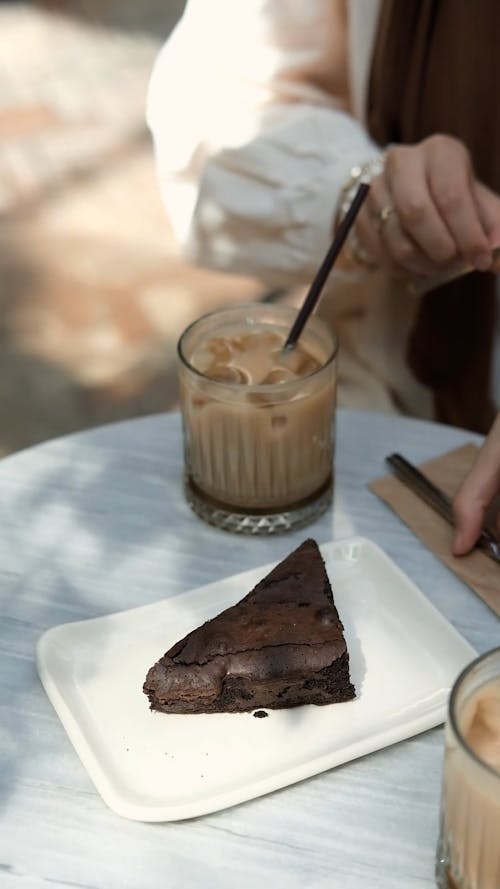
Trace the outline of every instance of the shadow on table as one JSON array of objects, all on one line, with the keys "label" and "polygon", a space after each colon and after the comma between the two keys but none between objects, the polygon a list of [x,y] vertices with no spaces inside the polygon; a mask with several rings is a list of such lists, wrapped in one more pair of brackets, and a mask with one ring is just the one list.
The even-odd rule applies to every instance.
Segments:
[{"label": "shadow on table", "polygon": [[[1,578],[6,578],[6,621],[0,630],[11,656],[8,666],[21,660],[11,690],[6,686],[4,700],[12,700],[12,713],[4,732],[3,802],[14,782],[27,773],[49,786],[58,782],[64,757],[68,756],[68,771],[76,758],[40,686],[33,659],[36,642],[46,629],[66,622],[82,620],[151,603],[239,572],[246,567],[275,563],[290,551],[292,541],[288,536],[272,539],[235,538],[195,520],[182,495],[181,419],[175,416],[179,434],[172,435],[172,418],[153,417],[97,429],[33,449],[5,461],[7,485],[3,485],[4,531],[0,542]],[[355,632],[347,627],[357,663],[363,658]],[[292,729],[305,717],[300,708],[287,714]],[[105,624],[100,627],[99,651],[104,652],[109,642]],[[183,613],[183,597],[177,600],[177,616],[189,624],[194,615]],[[158,657],[174,642],[165,627],[165,645]],[[74,781],[89,786],[82,769]],[[225,570],[221,572],[221,546],[225,549]],[[88,663],[89,670],[99,670],[99,660]],[[0,680],[8,686],[10,681],[6,674]]]},{"label": "shadow on table", "polygon": [[[122,431],[129,449],[121,453],[104,444],[109,432],[104,428],[95,434],[98,444],[90,444],[87,432],[67,442],[63,441],[4,460],[3,466],[8,468],[8,482],[1,482],[3,507],[0,580],[4,615],[0,631],[0,653],[5,666],[0,681],[10,708],[1,730],[0,805],[4,805],[16,782],[26,773],[42,784],[57,784],[63,759],[75,755],[63,738],[62,729],[40,687],[34,662],[35,644],[46,629],[62,623],[89,618],[151,602],[182,591],[187,584],[181,580],[190,551],[177,543],[183,508],[182,498],[172,495],[172,488],[180,485],[180,454],[171,455],[172,470],[166,472],[166,458],[162,441],[134,438],[134,423]],[[41,778],[35,766],[43,761]],[[102,651],[106,643],[105,635],[101,639]]]}]

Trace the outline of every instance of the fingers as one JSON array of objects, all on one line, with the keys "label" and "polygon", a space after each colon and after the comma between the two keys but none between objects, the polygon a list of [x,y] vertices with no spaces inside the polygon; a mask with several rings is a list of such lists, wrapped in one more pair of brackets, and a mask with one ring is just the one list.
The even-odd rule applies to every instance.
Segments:
[{"label": "fingers", "polygon": [[488,508],[500,490],[500,412],[471,470],[459,489],[453,503],[456,527],[456,532],[453,544],[453,554],[461,555],[469,551],[475,543],[480,533]]},{"label": "fingers", "polygon": [[[434,273],[434,265],[411,237],[406,234],[401,225],[395,203],[386,175],[382,174],[372,180],[365,206],[359,216],[357,226],[360,239],[376,262],[387,267],[393,275],[406,277],[410,274],[421,276],[428,276]],[[385,215],[380,213],[385,210]]]},{"label": "fingers", "polygon": [[[484,229],[487,234],[490,246],[494,250],[500,247],[500,198],[482,183],[476,182],[474,185],[474,193],[479,214]],[[494,271],[498,271],[498,260],[495,260],[492,269]]]},{"label": "fingers", "polygon": [[422,252],[433,264],[444,265],[453,261],[457,256],[456,244],[441,216],[430,189],[431,181],[428,176],[425,153],[418,147],[402,146],[397,150],[388,151],[386,162],[386,171],[398,217],[403,230],[420,247]]},{"label": "fingers", "polygon": [[360,240],[375,263],[385,266],[394,275],[442,278],[446,271],[469,266],[484,270],[492,268],[492,249],[500,245],[500,198],[475,180],[467,150],[461,142],[449,136],[435,135],[413,146],[393,146],[387,150],[383,173],[372,180],[370,192],[356,224]]},{"label": "fingers", "polygon": [[487,235],[481,223],[473,189],[474,178],[468,153],[463,145],[456,140],[445,136],[436,136],[426,141],[427,165],[427,172],[430,191],[436,206],[454,241],[457,251],[467,263],[480,270],[486,271],[492,262],[491,250]]}]

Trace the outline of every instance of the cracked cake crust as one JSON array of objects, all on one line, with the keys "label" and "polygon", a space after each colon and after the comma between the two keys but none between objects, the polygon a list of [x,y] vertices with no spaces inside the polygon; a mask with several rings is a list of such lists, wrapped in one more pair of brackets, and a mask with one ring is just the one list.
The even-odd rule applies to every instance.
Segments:
[{"label": "cracked cake crust", "polygon": [[306,703],[327,704],[351,699],[356,695],[349,676],[349,658],[341,621],[334,603],[331,588],[320,552],[315,541],[308,539],[278,565],[242,600],[191,632],[172,646],[148,672],[143,688],[152,709],[172,713],[229,712],[290,707]]}]

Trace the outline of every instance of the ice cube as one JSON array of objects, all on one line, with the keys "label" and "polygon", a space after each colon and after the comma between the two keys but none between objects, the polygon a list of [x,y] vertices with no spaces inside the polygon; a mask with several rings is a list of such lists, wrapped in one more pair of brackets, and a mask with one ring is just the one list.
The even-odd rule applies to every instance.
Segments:
[{"label": "ice cube", "polygon": [[279,384],[287,382],[294,379],[295,375],[292,371],[285,367],[277,367],[268,372],[262,381],[263,384]]},{"label": "ice cube", "polygon": [[207,348],[218,363],[229,362],[234,354],[229,341],[223,337],[215,337],[209,341]]},{"label": "ice cube", "polygon": [[248,384],[250,380],[249,376],[245,370],[236,366],[219,363],[215,363],[210,366],[206,372],[206,376],[207,376],[214,380],[231,384]]}]

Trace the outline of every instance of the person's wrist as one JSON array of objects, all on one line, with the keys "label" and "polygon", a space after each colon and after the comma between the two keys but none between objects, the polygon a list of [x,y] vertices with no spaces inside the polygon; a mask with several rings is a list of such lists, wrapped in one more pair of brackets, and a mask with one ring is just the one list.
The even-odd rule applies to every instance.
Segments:
[{"label": "person's wrist", "polygon": [[[372,180],[384,171],[385,155],[381,154],[362,164],[357,164],[352,167],[339,195],[334,224],[335,233],[350,206],[360,184],[365,183],[369,184]],[[373,268],[374,262],[359,239],[355,226],[353,226],[348,237],[344,248],[348,259],[356,264]]]}]

